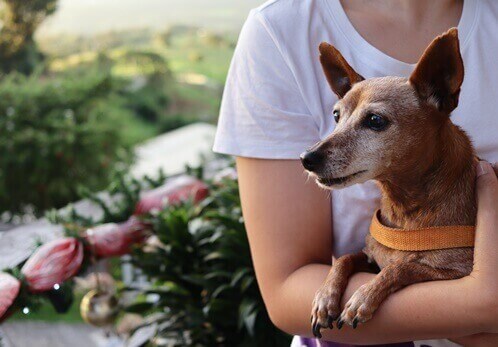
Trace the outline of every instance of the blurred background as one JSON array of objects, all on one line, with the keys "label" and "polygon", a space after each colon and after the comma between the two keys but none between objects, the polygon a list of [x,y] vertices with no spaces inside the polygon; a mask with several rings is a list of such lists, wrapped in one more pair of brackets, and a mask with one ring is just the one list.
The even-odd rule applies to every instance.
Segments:
[{"label": "blurred background", "polygon": [[[214,346],[288,345],[289,339],[272,326],[261,299],[253,271],[242,218],[235,171],[229,158],[215,157],[210,153],[225,79],[238,34],[249,11],[264,1],[257,0],[0,0],[0,270],[8,279],[0,279],[0,295],[7,299],[0,303],[0,346],[26,346],[34,343],[38,346]],[[54,279],[49,289],[33,293],[34,283],[30,284],[27,263],[39,261],[52,268],[50,252],[57,252],[52,243],[59,240],[73,241],[85,249],[83,261],[79,260],[77,273]],[[122,242],[127,251],[95,252],[88,231],[108,233],[111,246]],[[136,233],[135,217],[147,220],[147,234],[120,239],[122,231]],[[95,293],[110,300],[95,303]],[[97,321],[89,315],[105,312]],[[146,206],[155,206],[154,214]]]},{"label": "blurred background", "polygon": [[[0,110],[3,114],[1,121],[0,152],[4,154],[0,160],[2,171],[0,182],[0,210],[17,212],[28,206],[37,210],[54,206],[58,207],[74,200],[77,183],[83,183],[93,189],[103,188],[108,181],[109,168],[118,162],[126,162],[129,149],[145,140],[194,122],[215,124],[224,82],[238,33],[249,10],[262,2],[258,0],[162,0],[37,0],[27,1],[1,0],[0,8]],[[64,130],[64,138],[52,132],[55,128]],[[60,164],[67,166],[68,171],[62,172]],[[84,162],[85,171],[78,167]],[[36,129],[29,128],[36,122]]]}]

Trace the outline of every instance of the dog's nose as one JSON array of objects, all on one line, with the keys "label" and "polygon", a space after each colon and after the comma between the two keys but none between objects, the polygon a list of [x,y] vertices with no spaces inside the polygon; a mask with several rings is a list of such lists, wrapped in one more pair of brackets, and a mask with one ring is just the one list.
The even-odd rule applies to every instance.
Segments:
[{"label": "dog's nose", "polygon": [[322,160],[322,155],[317,151],[306,151],[301,154],[300,157],[302,164],[306,170],[311,171],[315,171],[318,167],[320,164]]}]

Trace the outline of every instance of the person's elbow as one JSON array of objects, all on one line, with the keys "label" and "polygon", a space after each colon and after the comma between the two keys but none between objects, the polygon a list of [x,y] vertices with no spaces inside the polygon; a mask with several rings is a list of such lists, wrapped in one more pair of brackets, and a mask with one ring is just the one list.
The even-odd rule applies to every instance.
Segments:
[{"label": "person's elbow", "polygon": [[281,312],[282,310],[281,308],[277,308],[273,305],[269,306],[267,304],[267,309],[269,317],[274,326],[280,330],[290,335],[294,335],[298,334],[293,328],[293,324],[289,321],[289,317],[287,317]]},{"label": "person's elbow", "polygon": [[298,322],[296,322],[296,316],[290,312],[293,311],[289,308],[289,304],[283,299],[284,295],[281,293],[276,292],[274,295],[268,296],[264,299],[265,305],[270,319],[274,326],[280,330],[290,335],[301,335],[303,331],[300,331]]}]

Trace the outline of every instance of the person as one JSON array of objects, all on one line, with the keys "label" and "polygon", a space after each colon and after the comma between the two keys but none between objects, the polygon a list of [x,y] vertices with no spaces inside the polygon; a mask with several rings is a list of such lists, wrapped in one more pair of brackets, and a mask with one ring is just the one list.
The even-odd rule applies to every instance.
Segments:
[{"label": "person", "polygon": [[[337,100],[329,88],[318,59],[318,46],[323,40],[336,46],[356,71],[366,78],[391,75],[408,77],[422,53],[433,38],[457,25],[465,68],[465,76],[458,107],[452,114],[452,121],[461,126],[472,137],[478,156],[492,162],[498,161],[498,100],[498,70],[495,65],[498,54],[498,2],[491,0],[404,0],[272,0],[251,11],[240,35],[227,79],[213,151],[236,156],[243,212],[258,282],[271,319],[281,330],[303,337],[294,339],[295,345],[315,345],[309,323],[313,296],[328,274],[332,258],[361,250],[373,212],[379,205],[379,192],[373,181],[326,193],[306,176],[298,159],[300,153],[333,131],[332,107]],[[428,282],[409,286],[390,296],[381,306],[372,320],[354,330],[349,328],[325,330],[323,340],[351,344],[381,344],[450,338],[459,343],[498,345],[498,281],[498,184],[489,165],[483,162],[478,180],[479,206],[474,270],[470,276],[458,280]],[[350,278],[344,301],[360,286],[372,278],[373,274],[359,273]],[[450,342],[438,340],[424,343],[433,346]]]}]

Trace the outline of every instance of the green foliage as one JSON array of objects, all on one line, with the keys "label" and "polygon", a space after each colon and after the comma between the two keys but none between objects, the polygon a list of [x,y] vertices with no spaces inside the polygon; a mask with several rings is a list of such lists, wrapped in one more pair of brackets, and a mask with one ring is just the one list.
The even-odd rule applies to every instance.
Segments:
[{"label": "green foliage", "polygon": [[42,60],[42,55],[38,50],[36,44],[33,39],[34,34],[36,30],[46,17],[54,13],[56,9],[57,0],[2,0],[0,4],[0,71],[6,73],[12,71],[18,71],[24,73],[30,73],[34,70],[37,63]]},{"label": "green foliage", "polygon": [[196,119],[180,115],[164,115],[161,119],[158,125],[159,127],[160,132],[168,132],[187,125],[196,122]]},{"label": "green foliage", "polygon": [[[57,312],[47,298],[43,296],[36,296],[36,302],[31,301],[27,305],[23,306],[18,303],[19,309],[15,311],[9,320],[20,320],[24,321],[28,319],[33,321],[56,322],[63,322],[69,324],[83,323],[80,313],[79,307],[82,297],[82,293],[76,293],[75,296],[74,302],[71,306],[68,312],[62,314]],[[29,307],[30,310],[28,314],[22,312],[22,308]],[[33,295],[31,295],[32,299]]]},{"label": "green foliage", "polygon": [[107,100],[112,97],[113,81],[109,74],[99,71],[91,72],[85,74],[57,76],[49,78],[35,74],[29,77],[13,74],[0,81],[0,154],[0,211],[22,212],[25,206],[32,205],[39,211],[51,207],[60,207],[78,198],[77,189],[79,185],[84,185],[93,190],[101,189],[108,183],[113,166],[127,157],[127,152],[123,146],[119,128],[115,126],[117,111],[109,112],[110,106]]},{"label": "green foliage", "polygon": [[289,338],[276,329],[271,322],[267,313],[257,285],[241,211],[237,181],[226,180],[220,185],[211,185],[210,196],[199,205],[195,206],[188,202],[179,206],[172,206],[149,218],[154,232],[162,244],[153,249],[137,250],[133,256],[132,263],[141,269],[153,284],[143,294],[155,294],[158,300],[151,302],[141,300],[129,308],[130,311],[143,313],[156,313],[159,329],[156,337],[173,340],[177,346],[289,346]]},{"label": "green foliage", "polygon": [[125,98],[127,101],[127,106],[134,111],[137,116],[148,122],[154,123],[158,123],[162,116],[164,114],[169,103],[169,100],[165,92],[165,88],[168,78],[160,74],[156,73],[146,77],[146,81],[144,86],[136,90],[125,92]]}]

